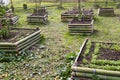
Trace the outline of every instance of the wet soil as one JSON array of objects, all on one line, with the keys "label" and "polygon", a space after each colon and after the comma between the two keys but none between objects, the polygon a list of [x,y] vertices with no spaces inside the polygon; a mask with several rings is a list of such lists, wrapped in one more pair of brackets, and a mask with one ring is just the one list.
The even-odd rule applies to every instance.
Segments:
[{"label": "wet soil", "polygon": [[34,13],[30,16],[43,16],[47,13]]},{"label": "wet soil", "polygon": [[85,15],[93,15],[94,13],[92,9],[88,9],[90,10],[84,10],[81,12]]},{"label": "wet soil", "polygon": [[113,50],[102,48],[100,48],[100,52],[102,53],[98,56],[98,59],[107,60],[116,60],[114,61],[120,60],[120,51]]},{"label": "wet soil", "polygon": [[33,33],[35,31],[33,30],[11,30],[9,38],[5,39],[4,40],[2,36],[0,36],[0,42],[16,42],[21,39],[22,39],[27,36]]},{"label": "wet soil", "polygon": [[85,58],[89,61],[91,61],[92,57],[92,54],[95,49],[95,43],[92,43],[90,48],[89,55]]},{"label": "wet soil", "polygon": [[90,24],[91,22],[91,20],[81,20],[73,19],[71,22],[71,24]]},{"label": "wet soil", "polygon": [[62,14],[79,14],[79,11],[77,10],[70,10],[64,13]]}]

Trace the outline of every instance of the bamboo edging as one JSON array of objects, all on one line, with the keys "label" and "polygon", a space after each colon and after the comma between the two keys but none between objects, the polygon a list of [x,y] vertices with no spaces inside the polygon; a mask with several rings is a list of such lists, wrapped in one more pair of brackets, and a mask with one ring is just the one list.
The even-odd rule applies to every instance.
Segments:
[{"label": "bamboo edging", "polygon": [[[35,32],[20,40],[14,43],[4,42],[5,43],[0,43],[0,50],[4,52],[16,52],[14,53],[19,52],[21,51],[29,48],[40,41],[41,34],[40,36],[40,34],[41,30],[37,29],[31,29],[27,28],[29,29],[25,28],[25,30],[33,30],[37,31]],[[17,29],[18,30],[23,30],[20,28],[21,29],[17,28],[14,28],[13,30]]]},{"label": "bamboo edging", "polygon": [[77,58],[76,56],[75,63],[74,62],[73,66],[77,66],[79,63],[78,62],[79,58],[83,52],[84,46],[85,48],[87,41],[88,43],[88,38],[86,39],[85,40],[82,45],[79,52]]},{"label": "bamboo edging", "polygon": [[110,80],[108,79],[112,80],[110,79],[115,80],[120,80],[120,72],[118,71],[114,71],[101,69],[97,69],[85,67],[80,67],[79,65],[82,60],[82,56],[84,53],[85,48],[88,41],[88,39],[86,39],[83,43],[80,49],[80,51],[77,57],[76,58],[74,63],[71,68],[72,70],[72,74],[71,74],[73,78],[81,77],[86,78],[92,78],[94,74],[98,76],[99,78],[104,79],[105,79],[106,76],[106,79]]},{"label": "bamboo edging", "polygon": [[[93,78],[93,74],[92,74],[88,73],[84,73],[76,72],[72,72],[71,76],[72,75],[73,76],[77,76],[87,78],[91,78],[92,79]],[[99,77],[100,79],[105,80],[120,80],[120,77],[109,76],[103,75],[94,74],[95,75]]]},{"label": "bamboo edging", "polygon": [[22,39],[14,44],[16,44],[16,45],[20,44],[24,41],[32,37],[33,36],[34,36],[42,31],[40,31],[40,30],[28,36],[23,39]]},{"label": "bamboo edging", "polygon": [[72,68],[71,68],[73,71],[74,73],[74,71],[77,72],[89,73],[98,74],[109,76],[111,76],[120,77],[120,72],[118,71],[114,71],[106,70],[98,69],[88,68],[82,67],[72,66]]}]

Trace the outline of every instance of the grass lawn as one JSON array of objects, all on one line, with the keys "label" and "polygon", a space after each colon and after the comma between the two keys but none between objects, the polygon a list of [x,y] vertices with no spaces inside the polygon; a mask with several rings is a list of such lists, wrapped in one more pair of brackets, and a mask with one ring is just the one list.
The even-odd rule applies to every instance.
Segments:
[{"label": "grass lawn", "polygon": [[[0,79],[5,80],[48,80],[54,80],[58,75],[58,71],[61,67],[66,66],[65,57],[66,54],[71,53],[78,53],[80,47],[85,38],[89,38],[91,40],[96,41],[119,42],[120,40],[120,19],[118,16],[112,17],[100,17],[96,15],[97,10],[95,10],[95,21],[94,28],[96,31],[95,33],[89,36],[81,35],[69,35],[68,30],[68,23],[62,23],[60,17],[61,13],[71,8],[72,5],[75,5],[75,3],[66,3],[64,4],[65,8],[64,10],[58,10],[57,7],[47,7],[47,8],[49,12],[49,23],[48,25],[38,24],[28,24],[26,20],[27,15],[31,14],[33,10],[32,8],[35,8],[34,3],[28,3],[29,10],[24,11],[22,8],[23,0],[14,0],[15,10],[17,12],[15,12],[19,17],[19,23],[15,26],[18,27],[29,27],[33,28],[38,27],[41,29],[41,33],[44,35],[45,39],[44,41],[39,44],[36,45],[31,48],[28,53],[29,55],[24,61],[24,59],[18,62],[19,61],[12,62],[6,63],[8,62],[0,62]],[[86,2],[81,4],[85,6],[83,7],[91,7],[93,6],[93,2],[89,3]],[[116,9],[115,9],[115,13],[118,15],[120,15],[120,10]],[[113,7],[115,8],[115,5],[118,3],[110,3],[111,6],[108,7]],[[49,3],[45,2],[41,4],[43,5],[47,5],[52,4],[54,3]],[[103,6],[103,3],[100,4]]]}]

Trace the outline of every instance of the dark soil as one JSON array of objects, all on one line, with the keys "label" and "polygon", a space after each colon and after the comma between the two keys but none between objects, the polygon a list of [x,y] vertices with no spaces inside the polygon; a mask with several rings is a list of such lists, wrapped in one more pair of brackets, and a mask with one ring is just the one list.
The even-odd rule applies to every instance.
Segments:
[{"label": "dark soil", "polygon": [[62,14],[79,14],[79,11],[77,10],[70,10],[64,13]]},{"label": "dark soil", "polygon": [[30,16],[43,16],[47,13],[34,13]]},{"label": "dark soil", "polygon": [[81,12],[85,15],[93,15],[94,13],[92,9],[88,9],[90,10],[84,10]]},{"label": "dark soil", "polygon": [[7,39],[3,39],[1,35],[0,37],[0,42],[15,42],[29,35],[35,31],[33,30],[11,30],[10,35],[11,36]]},{"label": "dark soil", "polygon": [[114,61],[120,60],[120,51],[113,50],[102,48],[100,48],[100,50],[101,54],[99,55],[98,59],[109,60],[116,60]]},{"label": "dark soil", "polygon": [[46,13],[47,15],[47,13],[46,9],[42,8],[40,9],[34,9],[34,11],[32,15],[30,16],[44,16]]},{"label": "dark soil", "polygon": [[73,19],[71,22],[71,24],[90,24],[92,20],[81,20]]},{"label": "dark soil", "polygon": [[92,57],[92,54],[95,49],[95,43],[92,43],[90,49],[89,55],[86,57],[88,61],[91,61]]},{"label": "dark soil", "polygon": [[[102,48],[101,46],[100,50],[100,54],[98,55],[98,59],[101,60],[114,60],[115,61],[120,60],[120,51],[113,50],[108,48]],[[92,43],[90,49],[89,55],[87,56],[86,57],[87,60],[90,61],[91,61],[92,57],[92,53],[94,52],[95,46],[96,43]],[[107,44],[106,43],[106,45],[107,45]],[[109,44],[108,43],[108,45],[109,45]]]}]

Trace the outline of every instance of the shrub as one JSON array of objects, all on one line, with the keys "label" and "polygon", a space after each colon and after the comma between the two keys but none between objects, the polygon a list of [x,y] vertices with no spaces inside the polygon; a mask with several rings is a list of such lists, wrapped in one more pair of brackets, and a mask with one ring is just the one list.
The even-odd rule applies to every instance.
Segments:
[{"label": "shrub", "polygon": [[10,35],[10,31],[8,25],[9,21],[8,23],[8,20],[2,20],[1,22],[2,26],[1,30],[1,34],[4,39],[7,39]]}]

